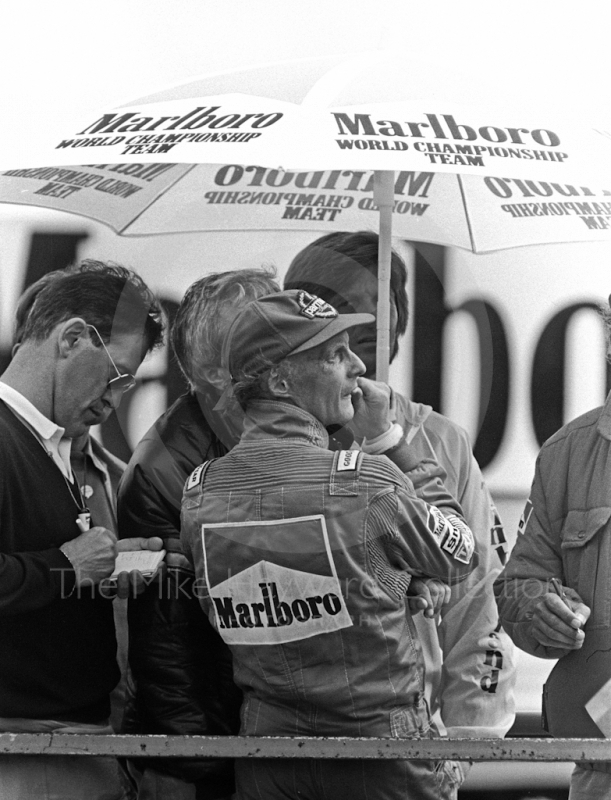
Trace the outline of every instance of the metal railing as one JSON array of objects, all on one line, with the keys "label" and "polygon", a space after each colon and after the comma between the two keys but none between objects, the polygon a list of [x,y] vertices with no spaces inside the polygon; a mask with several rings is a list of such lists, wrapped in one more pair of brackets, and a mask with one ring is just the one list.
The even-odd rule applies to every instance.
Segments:
[{"label": "metal railing", "polygon": [[603,739],[511,738],[507,739],[407,739],[328,737],[268,737],[234,736],[96,735],[37,733],[2,733],[0,737],[0,754],[93,756],[138,757],[260,758],[373,759],[441,760],[445,759],[470,762],[491,761],[565,762],[570,761],[611,761],[611,741]]}]

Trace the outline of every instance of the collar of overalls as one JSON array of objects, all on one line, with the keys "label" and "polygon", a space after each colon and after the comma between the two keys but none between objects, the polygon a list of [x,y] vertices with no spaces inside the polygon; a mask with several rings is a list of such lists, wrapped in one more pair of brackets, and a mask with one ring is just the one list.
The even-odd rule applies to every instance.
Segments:
[{"label": "collar of overalls", "polygon": [[241,442],[248,442],[258,441],[271,438],[296,440],[326,449],[329,445],[329,436],[322,423],[308,412],[293,404],[274,400],[256,400],[250,402],[244,420],[244,427]]}]

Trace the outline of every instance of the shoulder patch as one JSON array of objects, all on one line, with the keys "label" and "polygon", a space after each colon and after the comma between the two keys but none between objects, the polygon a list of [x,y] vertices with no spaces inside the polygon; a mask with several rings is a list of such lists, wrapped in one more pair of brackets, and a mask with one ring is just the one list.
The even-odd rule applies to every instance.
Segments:
[{"label": "shoulder patch", "polygon": [[205,464],[205,463],[198,466],[191,474],[186,483],[185,487],[185,491],[189,491],[198,485],[201,479]]},{"label": "shoulder patch", "polygon": [[336,472],[351,471],[356,471],[359,452],[358,450],[342,450],[338,452]]}]

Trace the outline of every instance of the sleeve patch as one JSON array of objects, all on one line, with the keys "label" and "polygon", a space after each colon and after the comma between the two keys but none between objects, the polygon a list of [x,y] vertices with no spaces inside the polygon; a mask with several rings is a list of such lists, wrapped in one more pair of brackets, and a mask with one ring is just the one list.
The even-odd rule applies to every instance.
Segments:
[{"label": "sleeve patch", "polygon": [[455,529],[450,528],[447,533],[443,540],[442,544],[442,548],[452,554],[454,554],[459,544],[460,540],[460,536],[459,532]]},{"label": "sleeve patch", "polygon": [[496,553],[501,564],[504,565],[507,560],[507,551],[506,544],[507,540],[505,534],[502,522],[494,505],[491,505],[491,511],[493,515],[494,521],[491,531],[491,546]]},{"label": "sleeve patch", "polygon": [[442,549],[452,554],[454,559],[465,564],[470,564],[475,548],[473,535],[470,529],[457,517],[453,515],[444,516],[438,508],[430,505],[428,517],[428,526]]},{"label": "sleeve patch", "polygon": [[446,519],[439,509],[434,506],[429,506],[427,524],[429,528],[437,540],[440,542],[447,528],[447,521]]}]

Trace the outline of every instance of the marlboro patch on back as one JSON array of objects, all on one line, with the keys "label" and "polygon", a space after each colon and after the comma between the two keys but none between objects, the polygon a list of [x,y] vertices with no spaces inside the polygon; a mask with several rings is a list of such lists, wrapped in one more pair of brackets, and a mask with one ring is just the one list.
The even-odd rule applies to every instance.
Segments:
[{"label": "marlboro patch on back", "polygon": [[286,643],[349,627],[352,622],[342,595],[328,539],[324,517],[314,516],[264,522],[209,524],[202,525],[202,538],[206,581],[218,631],[227,644],[258,645]]}]

